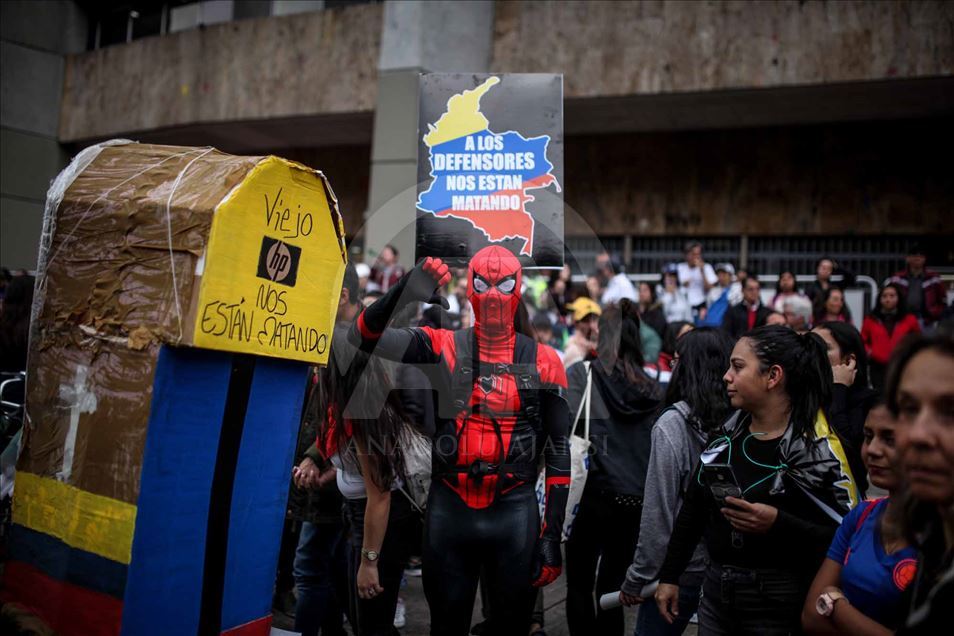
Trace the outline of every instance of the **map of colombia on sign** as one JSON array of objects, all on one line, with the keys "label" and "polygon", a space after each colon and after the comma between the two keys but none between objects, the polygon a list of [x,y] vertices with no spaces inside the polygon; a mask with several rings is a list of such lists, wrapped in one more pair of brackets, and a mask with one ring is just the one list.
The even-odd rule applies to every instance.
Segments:
[{"label": "map of colombia on sign", "polygon": [[489,121],[480,108],[481,98],[500,82],[500,77],[492,76],[475,88],[455,94],[448,100],[446,109],[436,123],[427,123],[428,131],[423,138],[429,157],[431,184],[418,197],[417,206],[420,211],[441,218],[457,218],[465,221],[484,234],[491,243],[512,239],[521,239],[520,255],[529,256],[533,255],[535,219],[526,206],[536,198],[529,191],[554,185],[558,193],[561,187],[553,173],[554,167],[547,157],[550,135],[542,135],[528,138],[513,130],[498,132],[491,130]]}]

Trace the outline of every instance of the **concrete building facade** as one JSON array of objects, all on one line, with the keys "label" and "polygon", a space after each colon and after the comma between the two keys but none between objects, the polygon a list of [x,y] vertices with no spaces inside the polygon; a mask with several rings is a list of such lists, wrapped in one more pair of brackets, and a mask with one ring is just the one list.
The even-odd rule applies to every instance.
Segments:
[{"label": "concrete building facade", "polygon": [[46,192],[51,180],[68,163],[69,153],[60,142],[60,116],[67,55],[84,52],[86,44],[88,21],[79,6],[67,0],[35,3],[26,1],[12,0],[0,4],[0,263],[6,267],[31,269],[35,266]]},{"label": "concrete building facade", "polygon": [[[46,27],[22,42],[39,21],[62,34],[99,27],[76,3],[46,3],[46,21],[32,3],[3,3],[3,263],[31,268],[44,188],[69,153],[102,139],[121,136],[145,141],[214,146],[233,153],[279,153],[325,170],[338,193],[348,232],[370,258],[386,243],[396,243],[406,264],[412,260],[417,113],[417,74],[430,71],[559,72],[565,75],[565,193],[568,242],[584,253],[594,232],[634,267],[651,267],[647,252],[666,256],[686,236],[701,236],[759,266],[780,267],[795,245],[771,241],[795,237],[803,259],[834,248],[865,255],[877,250],[897,259],[914,238],[936,240],[932,260],[954,260],[943,239],[954,226],[954,165],[950,151],[954,117],[954,4],[942,2],[417,2],[170,2],[177,30],[96,49],[96,38],[49,37]],[[37,159],[26,176],[20,160],[25,135]],[[34,13],[17,24],[6,16]]]}]

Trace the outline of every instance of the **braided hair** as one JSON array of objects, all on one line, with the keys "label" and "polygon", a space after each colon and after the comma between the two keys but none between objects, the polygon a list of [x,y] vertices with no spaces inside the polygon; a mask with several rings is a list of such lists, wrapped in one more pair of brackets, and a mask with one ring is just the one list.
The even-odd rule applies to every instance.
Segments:
[{"label": "braided hair", "polygon": [[825,343],[819,335],[811,333],[799,334],[783,326],[760,326],[743,336],[750,341],[752,349],[760,363],[760,371],[764,373],[772,366],[777,365],[783,369],[785,377],[785,390],[791,403],[791,421],[796,435],[803,435],[810,438],[814,438],[814,426],[818,411],[830,403],[832,394],[833,377]]}]

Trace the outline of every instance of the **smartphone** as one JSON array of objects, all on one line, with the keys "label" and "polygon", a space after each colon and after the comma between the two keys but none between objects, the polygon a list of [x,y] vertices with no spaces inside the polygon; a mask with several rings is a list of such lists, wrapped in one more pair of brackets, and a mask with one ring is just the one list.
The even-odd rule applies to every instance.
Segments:
[{"label": "smartphone", "polygon": [[725,464],[703,464],[702,469],[702,475],[703,481],[709,489],[713,497],[720,506],[725,505],[725,501],[726,497],[742,498],[742,491],[731,465]]}]

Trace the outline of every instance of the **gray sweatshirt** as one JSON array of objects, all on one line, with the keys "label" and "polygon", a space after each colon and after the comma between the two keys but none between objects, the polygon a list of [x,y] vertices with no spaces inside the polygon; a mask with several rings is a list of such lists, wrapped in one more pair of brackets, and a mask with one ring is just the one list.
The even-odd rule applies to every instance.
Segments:
[{"label": "gray sweatshirt", "polygon": [[[645,487],[638,543],[633,562],[629,567],[621,590],[627,594],[638,595],[642,587],[655,580],[665,558],[675,519],[681,509],[683,497],[705,444],[705,435],[686,424],[690,410],[687,402],[680,402],[663,412],[654,424],[651,435],[652,445]],[[701,585],[705,566],[706,554],[704,542],[700,542],[687,569],[680,581],[683,585]]]}]

